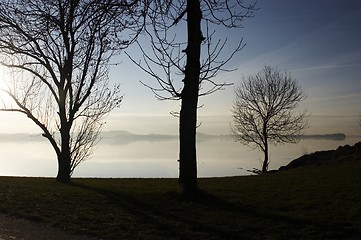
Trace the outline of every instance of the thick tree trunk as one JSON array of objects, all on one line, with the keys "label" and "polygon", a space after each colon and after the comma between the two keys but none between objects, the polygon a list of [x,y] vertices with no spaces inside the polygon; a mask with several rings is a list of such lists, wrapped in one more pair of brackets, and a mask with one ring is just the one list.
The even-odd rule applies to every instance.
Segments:
[{"label": "thick tree trunk", "polygon": [[56,178],[58,182],[68,183],[70,182],[71,174],[71,161],[70,154],[66,154],[62,153],[58,156],[58,173]]},{"label": "thick tree trunk", "polygon": [[197,193],[197,168],[196,145],[197,110],[199,89],[200,69],[200,52],[202,39],[201,26],[201,12],[199,0],[187,0],[187,20],[188,42],[187,48],[185,51],[187,55],[187,61],[185,71],[184,87],[181,96],[182,99],[180,115],[180,127],[179,131],[180,137],[180,155],[179,184],[181,193],[187,198],[194,198]]},{"label": "thick tree trunk", "polygon": [[182,107],[180,115],[180,159],[179,180],[179,184],[181,193],[187,198],[192,198],[196,195],[197,191],[197,168],[196,145],[196,139],[197,105],[197,98],[195,99],[182,99]]},{"label": "thick tree trunk", "polygon": [[67,127],[65,127],[60,130],[61,134],[61,151],[58,155],[58,171],[57,180],[61,182],[67,183],[70,182],[71,174],[71,164],[70,143],[70,136],[69,131]]},{"label": "thick tree trunk", "polygon": [[[60,128],[60,132],[61,142],[60,151],[58,154],[58,171],[57,180],[66,183],[70,182],[71,174],[71,160],[70,139],[70,135],[71,123],[67,120],[66,99],[66,91],[62,89],[65,87],[61,85],[59,92],[59,106]],[[66,80],[61,81],[64,83]]]}]

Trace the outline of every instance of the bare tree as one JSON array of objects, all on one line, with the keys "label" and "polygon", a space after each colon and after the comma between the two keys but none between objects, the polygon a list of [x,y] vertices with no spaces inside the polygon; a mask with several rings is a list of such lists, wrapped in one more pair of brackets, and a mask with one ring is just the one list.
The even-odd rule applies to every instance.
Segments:
[{"label": "bare tree", "polygon": [[258,148],[264,153],[264,158],[261,173],[267,172],[269,163],[268,152],[269,154],[269,143],[279,144],[282,143],[297,143],[303,130],[307,127],[307,123],[305,119],[308,115],[306,110],[300,113],[294,113],[295,109],[298,105],[306,96],[304,91],[298,85],[295,79],[287,72],[283,73],[277,69],[266,65],[258,74],[249,76],[235,89],[235,100],[233,108],[233,118],[234,124],[231,130],[232,134],[236,140],[244,144]]},{"label": "bare tree", "polygon": [[219,1],[203,0],[181,0],[175,1],[153,0],[147,6],[147,24],[145,30],[150,38],[151,45],[138,44],[144,57],[140,62],[132,58],[133,62],[155,79],[159,85],[153,86],[143,83],[152,90],[157,98],[163,100],[181,100],[181,109],[179,113],[179,136],[180,142],[179,165],[179,183],[180,189],[184,196],[193,197],[197,191],[196,131],[197,123],[197,117],[198,97],[210,94],[230,84],[224,83],[218,83],[212,80],[219,72],[225,70],[224,67],[234,55],[242,49],[244,45],[240,37],[238,45],[230,52],[224,54],[227,38],[213,40],[216,36],[215,28],[221,26],[225,28],[239,28],[243,19],[252,16],[255,9],[254,3],[247,5],[241,0],[230,1],[226,0]]},{"label": "bare tree", "polygon": [[[59,0],[55,1],[41,0],[20,0],[14,1],[0,0],[0,63],[12,70],[12,78],[4,91],[11,97],[12,102],[1,105],[1,111],[19,112],[24,114],[38,126],[57,154],[58,166],[57,181],[68,182],[76,166],[89,157],[92,152],[93,147],[98,141],[99,134],[104,123],[103,118],[113,109],[119,105],[122,99],[118,85],[113,88],[108,88],[108,71],[110,58],[121,49],[127,47],[138,34],[138,21],[134,8],[136,1],[129,3],[122,1],[78,0],[70,1]],[[121,39],[117,36],[120,32],[125,33],[126,39]]]}]

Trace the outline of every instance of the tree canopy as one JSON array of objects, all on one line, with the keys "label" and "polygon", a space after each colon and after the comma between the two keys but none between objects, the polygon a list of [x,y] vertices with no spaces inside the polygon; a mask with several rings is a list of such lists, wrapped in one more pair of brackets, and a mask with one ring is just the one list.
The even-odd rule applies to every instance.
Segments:
[{"label": "tree canopy", "polygon": [[307,110],[296,114],[294,111],[302,100],[306,98],[305,92],[298,84],[296,80],[287,72],[282,72],[276,68],[269,66],[265,66],[261,71],[254,75],[243,78],[243,82],[235,89],[235,99],[232,112],[233,118],[232,134],[236,140],[250,146],[254,146],[264,152],[264,160],[261,172],[267,172],[269,161],[268,155],[269,149],[269,143],[279,144],[282,143],[293,143],[298,142],[303,131],[307,126],[307,122],[305,119],[307,116]]},{"label": "tree canopy", "polygon": [[113,109],[120,105],[121,99],[119,84],[110,89],[108,82],[109,59],[120,50],[126,48],[136,37],[141,29],[137,16],[140,17],[134,8],[134,3],[128,4],[118,1],[80,0],[76,1],[20,0],[14,1],[0,0],[0,64],[12,70],[12,78],[7,83],[7,88],[3,90],[11,97],[12,101],[1,106],[1,110],[23,113],[39,127],[57,154],[59,167],[57,179],[61,181],[68,181],[75,167],[92,153],[93,146],[97,143],[99,133],[104,123],[103,118]]}]

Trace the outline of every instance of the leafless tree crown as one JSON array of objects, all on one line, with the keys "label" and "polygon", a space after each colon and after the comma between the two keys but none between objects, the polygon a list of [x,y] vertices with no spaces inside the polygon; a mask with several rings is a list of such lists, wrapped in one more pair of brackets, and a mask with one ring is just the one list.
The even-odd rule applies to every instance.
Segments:
[{"label": "leafless tree crown", "polygon": [[[113,109],[119,105],[122,99],[119,86],[108,88],[108,67],[109,59],[116,53],[134,41],[140,30],[139,26],[141,14],[137,13],[134,7],[136,2],[88,0],[71,1],[25,0],[0,0],[0,63],[12,70],[12,80],[8,82],[6,91],[13,101],[1,107],[1,111],[13,111],[23,113],[39,126],[59,156],[65,148],[64,144],[69,144],[72,162],[71,171],[91,154],[91,149],[97,141],[100,130],[103,124],[103,118]],[[69,140],[64,139],[69,135]]]},{"label": "leafless tree crown", "polygon": [[264,69],[254,76],[248,76],[235,90],[235,100],[233,108],[233,119],[234,125],[232,129],[232,133],[237,140],[246,144],[253,144],[263,151],[265,151],[265,146],[268,140],[274,143],[293,143],[299,141],[299,136],[307,126],[305,119],[307,116],[306,110],[298,114],[294,113],[294,110],[302,100],[306,97],[305,93],[288,72],[282,73],[277,69],[265,65]]},{"label": "leafless tree crown", "polygon": [[[163,100],[180,100],[182,92],[187,52],[187,38],[183,31],[187,14],[187,0],[181,0],[175,1],[155,0],[149,2],[146,11],[148,21],[145,28],[145,32],[150,39],[150,43],[137,42],[143,56],[142,60],[138,61],[129,54],[133,62],[152,77],[158,82],[158,86],[151,85],[141,82],[146,86],[152,90],[157,98]],[[245,4],[246,1],[240,0],[231,1],[225,0],[219,1],[201,0],[202,22],[202,43],[204,51],[202,55],[199,83],[200,96],[207,95],[221,89],[225,86],[230,85],[230,83],[218,83],[212,79],[221,71],[232,71],[224,67],[232,58],[232,57],[244,47],[243,38],[240,37],[237,46],[232,50],[226,53],[228,41],[227,37],[221,38],[216,37],[216,29],[221,26],[227,28],[238,28],[242,27],[242,19],[252,17],[255,9],[256,11],[255,3]]]}]

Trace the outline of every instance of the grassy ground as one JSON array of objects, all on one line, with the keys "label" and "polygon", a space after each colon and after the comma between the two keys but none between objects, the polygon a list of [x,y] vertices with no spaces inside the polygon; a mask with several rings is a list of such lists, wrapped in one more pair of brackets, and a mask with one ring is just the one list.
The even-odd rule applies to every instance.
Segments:
[{"label": "grassy ground", "polygon": [[6,213],[30,219],[76,232],[85,233],[107,239],[256,239],[358,239],[361,235],[361,161],[328,166],[304,168],[260,176],[200,179],[198,184],[204,192],[196,202],[182,201],[177,192],[177,179],[75,179],[71,185],[60,184],[53,179],[0,177],[0,212]]}]

